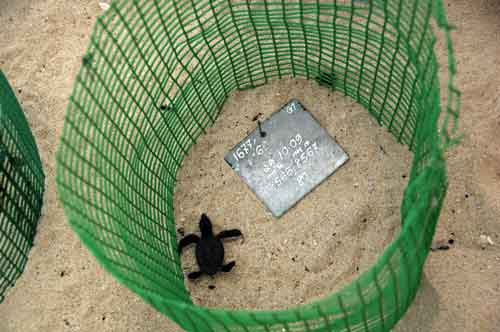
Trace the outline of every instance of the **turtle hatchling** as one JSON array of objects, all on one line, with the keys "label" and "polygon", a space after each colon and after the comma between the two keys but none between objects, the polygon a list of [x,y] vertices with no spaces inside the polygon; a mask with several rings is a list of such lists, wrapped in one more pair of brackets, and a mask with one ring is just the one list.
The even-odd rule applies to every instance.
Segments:
[{"label": "turtle hatchling", "polygon": [[201,238],[195,234],[190,234],[181,239],[178,246],[178,251],[180,255],[183,248],[191,244],[196,244],[195,253],[198,266],[200,270],[188,274],[188,278],[192,280],[196,279],[205,274],[211,276],[215,275],[218,271],[229,272],[236,264],[234,260],[224,265],[224,248],[222,240],[228,238],[243,236],[240,230],[236,229],[225,230],[215,235],[214,235],[211,222],[206,214],[202,214],[200,219],[199,226],[201,233]]}]

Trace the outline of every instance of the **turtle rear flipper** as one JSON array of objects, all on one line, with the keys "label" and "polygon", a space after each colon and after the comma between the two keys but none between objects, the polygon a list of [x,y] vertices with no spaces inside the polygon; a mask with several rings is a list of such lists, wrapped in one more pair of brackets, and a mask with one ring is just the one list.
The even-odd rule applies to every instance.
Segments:
[{"label": "turtle rear flipper", "polygon": [[227,264],[222,266],[221,269],[222,272],[230,272],[235,265],[236,265],[235,261],[232,261]]}]

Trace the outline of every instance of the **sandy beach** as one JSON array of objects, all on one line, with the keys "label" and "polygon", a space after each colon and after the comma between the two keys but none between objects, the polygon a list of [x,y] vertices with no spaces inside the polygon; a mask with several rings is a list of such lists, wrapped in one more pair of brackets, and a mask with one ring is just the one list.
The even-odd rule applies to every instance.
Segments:
[{"label": "sandy beach", "polygon": [[[239,227],[245,235],[245,241],[237,240],[226,243],[227,260],[236,260],[238,266],[229,273],[186,283],[196,303],[204,306],[234,308],[281,308],[314,300],[346,284],[374,262],[399,229],[399,209],[412,155],[372,119],[366,111],[352,100],[317,85],[314,81],[283,79],[261,88],[232,94],[226,102],[219,119],[191,150],[179,174],[175,197],[177,225],[188,233],[197,231],[198,218],[203,211],[213,219],[215,230]],[[74,78],[80,66],[93,24],[102,10],[96,0],[69,1],[55,0],[0,0],[0,66],[13,86],[37,141],[47,178],[43,209],[37,236],[25,271],[0,307],[0,332],[71,331],[180,331],[179,327],[120,284],[101,268],[69,227],[55,192],[55,155]],[[461,131],[465,134],[462,143],[447,154],[449,188],[435,236],[436,240],[455,239],[449,250],[432,252],[426,263],[424,280],[414,303],[394,331],[463,332],[469,331],[498,332],[500,323],[500,81],[500,2],[493,0],[447,0],[445,4],[449,18],[457,29],[453,36],[458,62],[457,83],[462,92]],[[264,119],[292,98],[298,98],[349,154],[351,160],[279,220],[275,220],[224,161],[224,153],[256,127],[255,114]],[[188,273],[196,268],[192,249],[188,249],[183,256],[183,269]],[[481,247],[480,235],[488,235],[495,244]]]}]

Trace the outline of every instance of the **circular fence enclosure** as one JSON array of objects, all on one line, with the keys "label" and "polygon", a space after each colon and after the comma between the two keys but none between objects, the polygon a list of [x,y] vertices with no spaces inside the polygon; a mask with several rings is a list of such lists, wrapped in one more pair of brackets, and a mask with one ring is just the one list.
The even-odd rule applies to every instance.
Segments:
[{"label": "circular fence enclosure", "polygon": [[0,70],[0,304],[4,299],[5,294],[9,287],[13,287],[17,279],[23,271],[28,259],[29,251],[32,247],[43,202],[44,178],[41,161],[38,152],[35,141],[21,108],[4,74]]},{"label": "circular fence enclosure", "polygon": [[[298,1],[203,0],[197,1],[136,0],[116,2],[98,19],[73,90],[57,155],[57,182],[59,195],[70,223],[81,239],[102,265],[121,282],[188,331],[388,331],[404,314],[416,294],[447,186],[443,151],[454,142],[459,105],[459,93],[454,85],[455,66],[448,24],[440,0]],[[216,121],[224,101],[232,91],[248,89],[265,84],[273,79],[291,76],[319,80],[356,100],[414,154],[410,180],[401,204],[402,230],[373,266],[347,287],[320,300],[306,305],[278,311],[215,310],[194,305],[186,289],[176,245],[173,196],[177,172],[190,148],[201,134]],[[448,76],[440,81],[435,46],[438,32],[443,35],[448,54]],[[448,104],[441,106],[440,83],[446,78]]]}]

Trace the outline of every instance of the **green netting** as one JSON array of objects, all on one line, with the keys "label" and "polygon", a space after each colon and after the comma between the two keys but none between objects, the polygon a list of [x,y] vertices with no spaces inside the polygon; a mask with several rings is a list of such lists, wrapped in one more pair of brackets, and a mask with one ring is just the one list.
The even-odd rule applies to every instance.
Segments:
[{"label": "green netting", "polygon": [[32,247],[41,210],[44,187],[44,176],[40,159],[35,142],[25,117],[17,100],[4,74],[0,70],[0,304],[8,288],[14,286],[16,280],[23,271],[27,261],[30,248]]},{"label": "green netting", "polygon": [[[70,100],[57,157],[57,180],[59,195],[71,225],[101,264],[121,282],[188,331],[387,331],[402,317],[415,296],[447,186],[443,151],[454,141],[459,105],[459,93],[454,86],[455,65],[447,21],[440,1],[417,0],[325,1],[136,0],[113,2],[110,9],[98,18]],[[176,176],[183,159],[197,139],[217,118],[227,96],[236,89],[248,89],[265,84],[272,79],[292,76],[318,80],[358,101],[401,142],[407,145],[414,155],[410,181],[402,201],[402,230],[373,266],[347,287],[314,303],[277,311],[216,310],[194,305],[185,287],[176,244],[173,198]],[[442,32],[448,52],[448,76],[440,80],[438,63],[434,49],[438,32]],[[448,105],[440,106],[440,83],[447,84]]]}]

